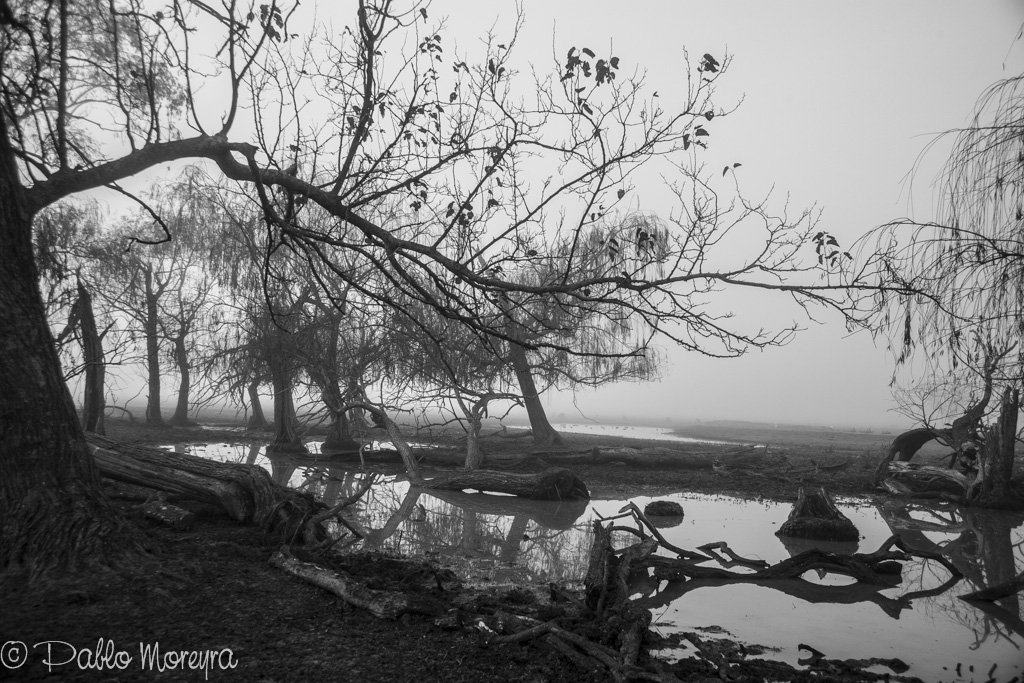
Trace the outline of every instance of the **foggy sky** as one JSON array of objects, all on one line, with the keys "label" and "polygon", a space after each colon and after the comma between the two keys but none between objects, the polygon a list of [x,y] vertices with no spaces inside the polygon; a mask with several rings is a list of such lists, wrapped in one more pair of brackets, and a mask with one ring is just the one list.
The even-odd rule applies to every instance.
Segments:
[{"label": "foggy sky", "polygon": [[[719,82],[717,106],[728,108],[743,99],[738,111],[713,125],[708,165],[741,162],[738,176],[746,194],[760,196],[774,188],[774,206],[781,209],[787,200],[792,214],[816,203],[823,211],[820,227],[837,236],[844,248],[868,230],[902,215],[928,219],[935,199],[930,186],[949,146],[941,144],[918,159],[935,134],[965,124],[981,91],[998,79],[1020,73],[1024,67],[1024,43],[1014,40],[1024,21],[1024,4],[1016,0],[945,0],[829,2],[752,0],[712,3],[687,0],[577,3],[524,0],[526,23],[515,52],[521,71],[532,61],[542,72],[571,45],[614,54],[625,64],[647,70],[648,87],[661,93],[667,110],[682,79],[682,49],[689,49],[691,65],[705,52],[735,57],[729,71]],[[611,385],[596,391],[550,393],[546,403],[553,417],[645,416],[656,420],[731,419],[857,427],[908,424],[908,420],[894,413],[889,386],[893,364],[884,342],[862,332],[850,336],[838,316],[819,310],[820,325],[810,321],[783,294],[736,305],[737,314],[754,313],[782,327],[795,320],[807,328],[786,348],[757,351],[735,360],[715,360],[661,345],[668,362],[659,383]],[[508,0],[486,3],[434,0],[430,18],[448,17],[446,35],[457,39],[461,50],[478,50],[480,37],[492,28],[499,39],[511,33],[515,4]],[[355,2],[330,3],[339,22],[353,21]],[[634,208],[665,213],[671,208],[646,201]],[[906,176],[920,162],[912,188]],[[324,18],[325,3],[315,9]]]},{"label": "foggy sky", "polygon": [[[907,176],[936,134],[965,124],[983,90],[995,81],[1024,71],[1024,43],[1014,40],[1024,21],[1024,4],[1013,0],[882,2],[602,2],[583,5],[526,0],[527,26],[546,55],[551,53],[551,26],[556,25],[556,44],[614,46],[615,55],[647,65],[652,88],[670,89],[683,45],[694,59],[705,52],[733,54],[735,62],[720,83],[719,104],[744,97],[738,111],[713,128],[710,153],[727,163],[743,162],[738,172],[745,191],[764,192],[774,186],[777,205],[788,199],[792,211],[817,203],[823,210],[821,228],[837,236],[845,247],[871,228],[902,216],[929,218],[936,198],[930,187],[949,147],[940,143],[924,157],[910,187]],[[716,360],[666,347],[671,364],[658,384],[616,386],[550,397],[551,412],[570,417],[637,413],[679,419],[734,419],[856,427],[906,424],[910,421],[894,412],[889,385],[893,363],[882,338],[876,342],[866,332],[849,336],[838,316],[821,313],[822,326],[804,320],[807,330],[786,348],[755,351],[737,360]],[[803,318],[781,295],[768,305],[782,323]],[[438,2],[434,10],[456,4]]]}]

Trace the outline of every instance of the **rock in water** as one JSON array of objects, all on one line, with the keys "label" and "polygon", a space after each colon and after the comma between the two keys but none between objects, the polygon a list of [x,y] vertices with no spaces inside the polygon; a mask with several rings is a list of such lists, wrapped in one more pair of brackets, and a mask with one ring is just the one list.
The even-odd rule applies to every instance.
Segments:
[{"label": "rock in water", "polygon": [[798,499],[787,519],[775,535],[819,540],[853,542],[859,540],[859,532],[851,520],[841,513],[823,487],[807,495],[801,486],[798,495]]},{"label": "rock in water", "polygon": [[669,517],[681,517],[685,514],[682,507],[678,502],[663,500],[658,500],[647,504],[644,509],[644,514],[648,516]]}]

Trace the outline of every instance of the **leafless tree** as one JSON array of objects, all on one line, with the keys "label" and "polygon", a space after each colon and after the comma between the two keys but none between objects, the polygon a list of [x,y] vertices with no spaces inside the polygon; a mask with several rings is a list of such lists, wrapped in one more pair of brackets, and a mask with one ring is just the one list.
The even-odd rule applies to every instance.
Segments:
[{"label": "leafless tree", "polygon": [[[31,242],[33,217],[50,204],[93,188],[112,187],[154,166],[184,159],[205,159],[224,177],[253,187],[262,209],[268,255],[287,249],[307,265],[309,281],[336,280],[384,306],[408,298],[482,333],[511,340],[517,314],[556,295],[568,306],[591,307],[595,301],[629,311],[676,341],[700,348],[704,339],[724,343],[727,353],[782,342],[787,334],[745,330],[707,312],[703,304],[718,288],[770,289],[853,316],[842,294],[850,283],[821,280],[816,264],[804,271],[789,261],[814,234],[805,221],[775,220],[762,204],[741,204],[764,228],[749,259],[716,269],[688,236],[724,228],[719,216],[697,209],[674,237],[663,274],[648,276],[616,264],[580,279],[572,266],[579,252],[571,246],[561,262],[562,279],[529,284],[500,276],[494,269],[551,257],[546,244],[580,244],[591,228],[635,194],[630,178],[645,165],[671,161],[683,164],[706,145],[717,119],[729,113],[712,99],[729,59],[682,57],[674,87],[681,92],[679,107],[666,111],[625,59],[579,46],[568,49],[552,71],[526,69],[517,49],[518,25],[462,54],[451,45],[426,4],[360,0],[352,25],[338,34],[310,23],[297,5],[182,2],[156,9],[137,1],[0,0],[0,281],[0,387],[0,566],[48,567],[81,561],[114,563],[133,550],[134,533],[112,515],[102,495],[61,373],[39,293]],[[404,196],[416,219],[408,223],[374,222],[374,206],[385,198]],[[342,250],[381,276],[363,282],[328,258],[328,251]],[[527,341],[526,346],[582,353],[552,336]],[[328,225],[304,221],[304,211],[314,204],[337,220]]]},{"label": "leafless tree", "polygon": [[998,81],[984,92],[968,125],[948,133],[954,143],[937,187],[939,199],[933,220],[898,219],[880,228],[864,242],[887,280],[876,301],[877,323],[887,332],[897,360],[896,382],[903,407],[957,450],[980,447],[979,478],[971,494],[977,502],[999,506],[1014,504],[1009,478],[1013,462],[1020,389],[1024,380],[1024,243],[1020,230],[1024,207],[1024,75]]}]

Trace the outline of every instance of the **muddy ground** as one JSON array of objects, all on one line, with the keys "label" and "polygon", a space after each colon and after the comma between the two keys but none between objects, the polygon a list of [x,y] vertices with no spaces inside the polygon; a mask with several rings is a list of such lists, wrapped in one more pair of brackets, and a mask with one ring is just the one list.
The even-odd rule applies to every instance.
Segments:
[{"label": "muddy ground", "polygon": [[[431,615],[406,615],[395,621],[383,621],[267,564],[280,543],[251,527],[240,526],[211,508],[195,506],[200,524],[189,532],[172,531],[144,520],[131,502],[116,505],[146,531],[153,544],[150,558],[137,566],[28,584],[22,579],[7,577],[0,581],[0,643],[5,643],[0,664],[14,665],[23,642],[28,660],[19,668],[0,667],[0,679],[63,681],[417,681],[555,681],[606,680],[604,675],[585,671],[539,642],[494,646],[471,627],[452,630],[438,627]],[[800,485],[827,484],[831,492],[844,495],[871,494],[871,474],[892,435],[821,433],[730,424],[690,428],[689,437],[769,444],[769,454],[785,467],[736,471],[645,469],[614,465],[586,465],[575,468],[597,498],[663,494],[683,490],[793,500]],[[108,425],[111,437],[143,443],[171,443],[264,440],[267,435],[192,429],[154,429],[113,421]],[[140,648],[219,653],[205,670],[180,666],[159,672],[143,662]],[[395,582],[408,586],[408,572],[378,555],[351,563],[348,570],[380,584]],[[645,444],[605,435],[570,437],[570,449]],[[493,436],[484,441],[489,452],[531,452],[529,440]],[[682,680],[705,680],[712,670],[677,668]],[[795,679],[796,672],[774,671],[751,678]],[[736,449],[694,444],[680,447],[697,451]],[[52,662],[60,663],[77,654],[77,661],[47,668],[47,640]],[[833,473],[819,468],[845,463],[846,467]],[[514,600],[514,596],[490,595],[489,601]],[[445,583],[447,592],[461,590]]]}]

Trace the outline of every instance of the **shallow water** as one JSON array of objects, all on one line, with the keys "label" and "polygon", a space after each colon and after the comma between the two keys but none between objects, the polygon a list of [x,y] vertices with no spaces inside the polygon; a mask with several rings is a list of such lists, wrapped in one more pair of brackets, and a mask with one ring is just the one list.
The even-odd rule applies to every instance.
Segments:
[{"label": "shallow water", "polygon": [[[838,500],[839,506],[861,531],[859,546],[845,551],[873,552],[895,532],[914,548],[944,553],[966,576],[949,587],[950,573],[936,561],[917,559],[905,563],[900,585],[883,590],[865,589],[845,577],[808,572],[802,581],[714,586],[648,581],[637,586],[635,598],[652,611],[655,627],[664,634],[722,626],[725,637],[778,649],[767,656],[797,664],[799,644],[807,643],[830,658],[900,658],[912,666],[907,674],[929,681],[986,681],[995,663],[994,680],[1007,681],[1024,672],[1024,613],[1021,595],[997,603],[1000,614],[986,612],[956,596],[1009,579],[1024,569],[1024,516],[947,507],[939,511],[893,502],[875,505],[864,500]],[[601,500],[584,503],[534,502],[498,495],[415,491],[394,475],[372,488],[351,517],[371,532],[364,546],[429,557],[461,574],[469,583],[492,584],[558,581],[577,586],[586,570],[593,519],[616,514],[628,500]],[[669,542],[688,549],[723,540],[739,555],[775,563],[807,548],[783,542],[773,534],[789,514],[789,504],[682,493],[666,497],[681,503],[686,515],[678,524],[661,530]],[[278,482],[311,491],[329,505],[351,494],[362,475],[325,461],[308,465],[284,458],[267,458],[257,446],[208,444],[189,447],[191,452],[220,460],[255,463],[267,469]],[[689,655],[684,650],[661,652],[667,658]],[[640,496],[630,499],[642,508],[651,498]]]},{"label": "shallow water", "polygon": [[[625,439],[637,439],[675,442],[735,445],[735,442],[693,438],[676,435],[671,428],[625,425],[609,425],[598,423],[557,423],[552,426],[561,433],[574,433],[600,435],[611,437],[621,437]],[[525,426],[520,427],[510,426],[509,429],[529,429]]]}]

